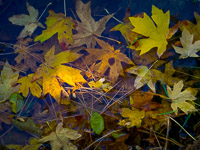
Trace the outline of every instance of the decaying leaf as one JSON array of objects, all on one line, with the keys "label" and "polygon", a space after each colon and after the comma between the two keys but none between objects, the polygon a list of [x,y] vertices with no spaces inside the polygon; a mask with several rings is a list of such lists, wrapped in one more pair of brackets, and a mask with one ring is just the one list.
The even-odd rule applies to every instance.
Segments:
[{"label": "decaying leaf", "polygon": [[24,130],[36,135],[39,136],[41,135],[41,129],[37,126],[35,124],[32,119],[29,118],[24,122],[16,120],[12,120],[12,122],[15,126],[21,130]]},{"label": "decaying leaf", "polygon": [[76,12],[81,22],[77,21],[77,25],[75,29],[76,29],[78,33],[73,35],[74,42],[72,46],[73,47],[77,47],[86,44],[87,46],[87,48],[94,48],[96,44],[95,36],[101,36],[101,33],[105,30],[105,26],[108,21],[113,15],[108,15],[102,18],[98,21],[97,22],[92,18],[91,14],[90,1],[88,3],[84,4],[81,0],[77,0],[76,3]]},{"label": "decaying leaf", "polygon": [[29,88],[33,96],[35,96],[39,98],[40,97],[41,97],[42,90],[41,89],[41,88],[37,82],[37,81],[32,82],[32,77],[33,79],[34,74],[30,74],[27,76],[23,77],[18,80],[18,83],[21,83],[20,90],[19,88],[19,93],[22,93],[24,97],[27,97],[29,92]]},{"label": "decaying leaf", "polygon": [[148,69],[148,67],[146,66],[135,66],[133,67],[132,67],[126,70],[126,72],[137,75],[137,76],[134,83],[134,87],[137,89],[138,89],[145,85],[146,84],[148,85],[150,89],[154,92],[156,91],[155,87],[155,83],[156,83],[159,78],[160,80],[161,72],[155,69]]},{"label": "decaying leaf", "polygon": [[26,4],[28,12],[29,12],[29,15],[24,14],[16,15],[13,16],[9,18],[9,21],[13,24],[21,26],[25,26],[24,29],[23,29],[18,37],[18,39],[24,38],[28,36],[31,36],[34,31],[35,31],[38,26],[43,28],[44,26],[37,20],[38,18],[39,13],[38,10],[33,7],[27,2]]},{"label": "decaying leaf", "polygon": [[9,98],[9,100],[12,104],[12,110],[14,113],[18,113],[22,108],[24,103],[24,100],[22,96],[18,93],[13,93]]},{"label": "decaying leaf", "polygon": [[194,37],[194,41],[200,40],[200,15],[196,12],[194,12],[194,14],[196,21],[197,24],[195,24],[188,20],[184,20],[182,21],[182,25],[181,29],[182,31],[186,28]]},{"label": "decaying leaf", "polygon": [[10,96],[12,93],[17,92],[18,92],[20,86],[18,85],[16,85],[19,75],[19,71],[15,71],[15,73],[12,69],[11,70],[12,66],[10,66],[8,62],[6,62],[1,72],[0,87],[0,101],[3,100],[7,100]]},{"label": "decaying leaf", "polygon": [[178,58],[182,58],[183,60],[183,58],[192,57],[200,57],[196,54],[199,50],[200,52],[200,40],[196,41],[193,44],[193,35],[191,34],[190,33],[187,29],[188,28],[185,28],[182,33],[182,37],[180,39],[181,43],[183,47],[184,48],[178,47],[173,45],[173,47],[177,53],[181,54],[182,55]]},{"label": "decaying leaf", "polygon": [[51,146],[52,150],[60,150],[62,148],[64,150],[77,150],[77,147],[70,142],[70,140],[75,140],[81,137],[81,134],[77,134],[79,133],[75,130],[67,128],[63,128],[63,123],[59,123],[56,128],[56,131],[55,132],[51,132],[49,135],[44,137],[39,140],[39,142],[44,142],[42,143],[49,141],[50,141]]},{"label": "decaying leaf", "polygon": [[30,42],[32,42],[32,40],[31,38],[27,38],[25,39],[19,39],[17,43],[14,45],[15,53],[19,53],[18,54],[15,58],[16,63],[18,63],[14,66],[18,68],[21,70],[26,71],[30,68],[33,72],[36,71],[37,65],[37,63],[41,63],[43,60],[43,55],[39,53],[40,51],[40,49],[32,49],[29,45]]},{"label": "decaying leaf", "polygon": [[169,30],[170,14],[168,10],[165,14],[161,9],[159,9],[153,5],[152,8],[152,20],[145,12],[143,18],[139,17],[129,17],[132,24],[135,28],[131,31],[137,32],[135,33],[141,34],[148,38],[139,40],[139,46],[135,49],[137,50],[141,50],[140,56],[141,55],[149,51],[151,48],[156,47],[158,48],[157,53],[160,58],[166,49],[167,43],[168,45],[167,39]]},{"label": "decaying leaf", "polygon": [[11,119],[9,115],[11,112],[11,104],[8,102],[3,102],[5,103],[0,103],[0,130],[2,130],[2,126],[1,123],[4,122],[6,124],[11,124]]},{"label": "decaying leaf", "polygon": [[119,51],[121,50],[114,50],[114,47],[109,45],[109,44],[101,40],[96,38],[97,43],[103,48],[101,49],[94,49],[90,48],[85,50],[89,52],[89,55],[85,57],[85,61],[87,64],[91,64],[99,60],[101,61],[94,66],[94,67],[97,72],[102,75],[107,71],[108,68],[109,70],[110,68],[108,77],[112,80],[115,81],[117,80],[119,75],[123,75],[123,69],[121,63],[122,62],[124,62],[128,64],[133,64],[133,62],[124,54]]},{"label": "decaying leaf", "polygon": [[49,16],[46,19],[46,20],[45,24],[47,25],[47,29],[45,30],[43,30],[42,34],[36,37],[35,37],[34,41],[40,41],[42,43],[53,36],[53,35],[57,33],[58,35],[59,44],[60,43],[67,43],[65,44],[71,43],[69,44],[73,43],[72,34],[72,29],[73,29],[75,24],[74,23],[73,19],[70,17],[65,17],[65,15],[61,13],[56,14],[54,11],[50,10],[49,12]]},{"label": "decaying leaf", "polygon": [[5,146],[9,149],[22,150],[38,150],[39,148],[40,146],[41,148],[41,143],[39,143],[37,138],[30,138],[29,141],[29,143],[23,147],[24,146],[19,145],[15,145],[11,144]]},{"label": "decaying leaf", "polygon": [[150,93],[150,89],[148,92],[138,91],[134,91],[130,96],[130,105],[135,108],[145,110],[143,111],[147,111],[161,107],[160,106],[160,104],[156,102],[152,102],[153,97],[153,93]]},{"label": "decaying leaf", "polygon": [[135,108],[131,108],[133,109],[131,110],[127,108],[122,108],[122,112],[121,113],[122,117],[124,117],[128,119],[121,120],[118,124],[123,126],[127,126],[129,128],[134,126],[139,127],[141,126],[142,120],[145,116],[145,112],[144,110],[140,110]]},{"label": "decaying leaf", "polygon": [[190,87],[186,89],[183,92],[182,89],[184,85],[183,86],[183,82],[182,80],[180,81],[179,82],[174,84],[173,89],[173,90],[168,86],[167,85],[167,90],[169,98],[172,100],[171,106],[174,111],[177,111],[175,112],[177,115],[178,111],[178,107],[179,108],[185,113],[188,114],[188,112],[191,112],[196,111],[194,104],[192,102],[197,99],[196,98],[196,96],[195,98],[196,92],[194,92],[194,89],[190,88]]}]

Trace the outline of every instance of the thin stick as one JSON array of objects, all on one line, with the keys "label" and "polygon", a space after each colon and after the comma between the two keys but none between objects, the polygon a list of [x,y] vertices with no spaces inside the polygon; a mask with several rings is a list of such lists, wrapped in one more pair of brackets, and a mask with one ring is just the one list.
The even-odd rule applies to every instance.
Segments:
[{"label": "thin stick", "polygon": [[[122,24],[124,24],[124,23],[115,17],[113,16],[112,18],[116,20],[118,22]],[[104,9],[106,12],[107,13],[110,15],[110,12],[106,9]]]},{"label": "thin stick", "polygon": [[166,116],[168,117],[172,120],[178,125],[182,128],[182,131],[183,129],[186,133],[187,134],[195,141],[197,140],[188,132],[175,120],[171,117],[170,116]]},{"label": "thin stick", "polygon": [[167,119],[167,127],[166,140],[164,150],[167,150],[168,142],[169,135],[169,131],[170,121],[168,117]]},{"label": "thin stick", "polygon": [[66,1],[64,0],[64,12],[66,18]]},{"label": "thin stick", "polygon": [[45,12],[46,10],[52,3],[51,2],[49,3],[48,4],[42,13],[39,17],[37,21],[38,23],[39,21]]}]

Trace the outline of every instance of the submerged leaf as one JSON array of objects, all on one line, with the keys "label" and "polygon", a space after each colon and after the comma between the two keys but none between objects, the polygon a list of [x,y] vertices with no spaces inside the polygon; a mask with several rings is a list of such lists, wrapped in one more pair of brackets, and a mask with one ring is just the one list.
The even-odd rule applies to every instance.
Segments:
[{"label": "submerged leaf", "polygon": [[77,147],[70,142],[70,140],[75,140],[81,137],[81,135],[75,130],[67,128],[63,128],[63,123],[59,123],[56,128],[56,131],[55,132],[51,132],[49,135],[44,137],[39,140],[39,142],[44,142],[42,143],[49,141],[50,141],[51,146],[52,150],[61,150],[59,149],[63,148],[63,150],[77,150]]},{"label": "submerged leaf", "polygon": [[102,116],[97,112],[93,112],[92,117],[91,115],[90,123],[92,128],[96,134],[100,135],[104,129],[104,120]]},{"label": "submerged leaf", "polygon": [[13,93],[10,97],[9,99],[12,104],[12,110],[14,113],[18,113],[21,109],[23,106],[24,100],[22,96],[18,93]]}]

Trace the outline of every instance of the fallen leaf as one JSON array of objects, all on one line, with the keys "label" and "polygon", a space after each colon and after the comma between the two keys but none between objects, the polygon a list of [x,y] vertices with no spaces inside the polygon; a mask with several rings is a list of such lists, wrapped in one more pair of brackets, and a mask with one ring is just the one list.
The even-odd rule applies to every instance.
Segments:
[{"label": "fallen leaf", "polygon": [[167,90],[169,98],[172,100],[171,107],[174,111],[177,111],[175,112],[177,115],[178,111],[178,107],[179,108],[185,113],[188,114],[188,112],[198,111],[195,108],[194,104],[192,102],[197,99],[196,98],[194,94],[193,89],[189,87],[190,88],[188,88],[183,91],[182,90],[182,89],[184,85],[183,86],[183,82],[181,79],[179,82],[174,84],[173,89],[173,90],[168,86],[167,85]]},{"label": "fallen leaf", "polygon": [[123,70],[121,62],[124,62],[128,64],[133,64],[133,62],[124,54],[119,51],[121,50],[114,50],[114,47],[109,45],[109,44],[101,40],[96,38],[97,43],[103,48],[101,49],[95,49],[89,48],[91,49],[86,49],[87,52],[89,52],[89,55],[85,57],[85,61],[87,64],[91,64],[99,60],[101,61],[95,65],[94,68],[99,74],[104,75],[108,68],[109,69],[110,69],[108,77],[112,80],[115,81],[117,80],[119,75],[124,75],[123,72]]},{"label": "fallen leaf", "polygon": [[141,109],[145,111],[147,111],[161,107],[160,106],[160,104],[156,102],[152,102],[153,97],[153,93],[150,93],[150,91],[146,92],[140,91],[134,91],[130,96],[130,103],[131,107],[138,108],[136,109]]},{"label": "fallen leaf", "polygon": [[113,87],[112,88],[111,83],[104,83],[105,79],[106,78],[103,78],[99,79],[99,80],[95,82],[96,81],[90,81],[88,84],[90,87],[91,88],[101,89],[105,91],[106,92],[110,91]]},{"label": "fallen leaf", "polygon": [[196,41],[193,44],[193,35],[185,28],[182,33],[182,37],[180,39],[181,43],[183,47],[184,48],[178,47],[173,45],[173,47],[177,53],[181,54],[182,55],[178,58],[184,59],[182,58],[193,57],[200,57],[196,54],[199,50],[200,52],[200,40]]},{"label": "fallen leaf", "polygon": [[135,108],[131,108],[133,109],[131,110],[127,108],[122,108],[121,116],[126,118],[128,119],[125,119],[121,120],[118,124],[122,126],[127,126],[129,128],[134,126],[139,127],[141,126],[142,120],[145,116],[145,112],[144,110],[140,110]]},{"label": "fallen leaf", "polygon": [[23,29],[18,37],[18,39],[24,38],[28,36],[31,36],[38,26],[44,28],[44,26],[39,22],[38,21],[38,16],[39,14],[38,10],[33,7],[27,2],[26,4],[28,12],[29,12],[29,15],[24,14],[16,15],[13,16],[9,18],[9,21],[13,24],[21,26],[25,26],[24,29]]},{"label": "fallen leaf", "polygon": [[40,98],[41,96],[42,91],[40,86],[37,82],[37,81],[32,82],[32,81],[34,74],[30,74],[27,76],[23,77],[18,80],[18,83],[21,83],[20,90],[19,88],[19,93],[22,93],[24,97],[27,97],[29,92],[29,88],[30,90],[32,95],[37,97]]},{"label": "fallen leaf", "polygon": [[37,138],[30,138],[28,142],[29,143],[24,146],[24,147],[20,145],[16,145],[10,144],[5,146],[9,149],[22,150],[37,150],[41,147],[41,143],[39,143]]},{"label": "fallen leaf", "polygon": [[41,143],[47,142],[49,141],[51,145],[52,150],[61,150],[59,149],[63,148],[63,150],[77,150],[77,147],[70,142],[70,140],[75,140],[81,137],[81,135],[75,130],[67,128],[63,128],[63,124],[62,122],[57,125],[56,130],[55,132],[52,132],[48,135],[40,139],[39,142],[43,142]]},{"label": "fallen leaf", "polygon": [[15,71],[15,73],[12,69],[11,70],[12,66],[10,66],[8,62],[6,62],[1,72],[0,87],[0,101],[3,100],[7,100],[10,96],[12,93],[17,92],[18,92],[20,86],[18,85],[16,85],[19,75],[19,71]]},{"label": "fallen leaf", "polygon": [[109,19],[113,16],[112,14],[110,15],[105,16],[99,20],[97,21],[94,20],[91,15],[91,11],[90,4],[92,2],[89,2],[85,4],[80,0],[77,0],[76,3],[76,12],[81,22],[77,21],[77,25],[75,29],[78,33],[73,35],[74,42],[72,45],[72,47],[78,47],[85,44],[87,45],[87,48],[94,48],[96,44],[95,36],[101,36],[102,32],[105,30],[105,26]]},{"label": "fallen leaf", "polygon": [[97,112],[93,112],[92,117],[91,115],[90,123],[92,128],[96,134],[100,135],[104,129],[104,120],[102,116]]},{"label": "fallen leaf", "polygon": [[38,136],[40,136],[42,132],[41,131],[39,127],[35,125],[35,124],[32,119],[29,118],[24,122],[16,120],[12,120],[12,122],[15,126],[21,130],[24,130],[29,132]]},{"label": "fallen leaf", "polygon": [[12,110],[14,113],[18,113],[22,108],[24,103],[24,100],[22,96],[18,93],[14,93],[10,96],[9,100],[12,104]]},{"label": "fallen leaf", "polygon": [[43,60],[43,54],[40,54],[40,49],[32,49],[29,45],[30,42],[32,42],[32,40],[31,38],[28,38],[24,39],[19,39],[17,43],[14,45],[15,53],[18,54],[15,58],[16,63],[18,63],[14,66],[20,69],[20,70],[27,71],[30,67],[31,71],[35,72],[37,67],[37,63],[41,63]]},{"label": "fallen leaf", "polygon": [[35,73],[35,74],[32,81],[34,81],[40,78],[42,78],[43,94],[44,95],[48,93],[55,98],[58,103],[60,102],[61,94],[61,93],[64,89],[63,88],[60,84],[59,81],[65,82],[73,86],[75,86],[75,83],[82,82],[86,82],[85,80],[80,73],[81,71],[77,69],[70,67],[62,65],[60,64],[71,62],[79,58],[82,55],[66,51],[62,52],[55,55],[55,49],[53,46],[45,55],[44,57],[45,61],[46,62],[42,63]]},{"label": "fallen leaf", "polygon": [[9,115],[11,112],[11,104],[8,102],[3,102],[5,103],[0,103],[0,111],[1,109],[0,113],[0,117],[1,115],[0,120],[0,130],[2,130],[2,125],[1,124],[2,122],[6,124],[11,124],[11,119]]},{"label": "fallen leaf", "polygon": [[168,45],[167,38],[169,30],[170,14],[168,10],[165,14],[161,9],[159,9],[153,5],[152,8],[152,20],[145,12],[143,18],[139,17],[129,17],[130,20],[132,24],[135,28],[132,31],[143,35],[149,38],[143,39],[138,39],[139,45],[136,49],[137,50],[141,50],[140,56],[141,55],[147,52],[154,47],[156,47],[158,48],[157,53],[160,58],[166,49],[167,43]]},{"label": "fallen leaf", "polygon": [[139,89],[140,88],[146,84],[148,85],[150,89],[154,92],[156,91],[155,84],[157,81],[158,80],[160,79],[161,73],[159,70],[154,69],[150,69],[146,66],[134,66],[126,70],[126,72],[137,75],[137,76],[134,83],[134,87],[137,89]]},{"label": "fallen leaf", "polygon": [[62,13],[58,13],[57,15],[54,11],[50,10],[49,12],[49,16],[46,19],[46,20],[45,24],[47,25],[47,29],[42,31],[42,34],[36,37],[35,37],[34,41],[40,41],[42,43],[53,36],[53,35],[57,33],[58,35],[59,44],[60,43],[67,43],[65,44],[73,43],[72,34],[72,29],[73,29],[75,25],[73,20],[71,17],[67,17]]},{"label": "fallen leaf", "polygon": [[192,23],[192,22],[187,20],[183,20],[181,23],[182,27],[180,28],[182,31],[186,28],[194,37],[194,41],[200,40],[200,15],[196,12],[194,12],[194,14],[197,24]]}]

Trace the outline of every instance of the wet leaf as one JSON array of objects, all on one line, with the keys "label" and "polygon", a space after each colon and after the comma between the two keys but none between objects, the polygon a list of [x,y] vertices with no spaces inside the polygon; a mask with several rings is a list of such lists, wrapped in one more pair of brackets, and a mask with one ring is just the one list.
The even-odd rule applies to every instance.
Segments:
[{"label": "wet leaf", "polygon": [[181,43],[183,47],[184,48],[178,47],[173,45],[173,47],[177,53],[181,54],[182,55],[178,58],[184,59],[182,58],[193,57],[200,57],[196,54],[199,50],[200,52],[200,40],[196,41],[193,44],[193,35],[191,34],[190,33],[187,29],[184,29],[182,33],[182,37],[180,39]]},{"label": "wet leaf", "polygon": [[10,97],[9,99],[12,104],[12,111],[15,113],[17,113],[22,109],[24,101],[23,97],[18,93],[13,93]]},{"label": "wet leaf", "polygon": [[118,124],[122,126],[127,126],[129,128],[134,126],[139,127],[141,126],[142,120],[145,116],[145,112],[144,110],[140,110],[135,108],[131,108],[133,109],[131,110],[127,108],[122,108],[121,115],[123,117],[128,118],[126,119],[121,120]]},{"label": "wet leaf", "polygon": [[92,2],[89,2],[85,4],[80,0],[77,0],[76,3],[76,12],[81,22],[77,21],[77,25],[75,29],[76,29],[78,33],[73,35],[74,42],[72,46],[73,47],[78,47],[85,44],[87,45],[87,48],[94,48],[96,44],[95,36],[101,36],[102,32],[105,30],[105,26],[108,21],[113,15],[109,15],[105,16],[99,20],[97,21],[94,20],[91,15],[91,11],[90,4]]},{"label": "wet leaf", "polygon": [[116,81],[117,80],[119,75],[123,75],[123,70],[121,62],[124,62],[128,64],[133,64],[133,62],[124,54],[119,51],[121,50],[114,50],[114,47],[109,45],[109,44],[99,39],[96,39],[98,43],[102,48],[103,49],[87,49],[85,50],[89,52],[89,55],[85,57],[85,60],[87,64],[91,64],[96,61],[100,60],[100,62],[95,65],[94,68],[96,71],[102,75],[108,70],[106,69],[110,69],[108,77],[114,81]]},{"label": "wet leaf", "polygon": [[104,129],[104,120],[102,116],[97,112],[93,112],[92,117],[91,115],[90,123],[93,130],[96,134],[100,135]]},{"label": "wet leaf", "polygon": [[1,123],[4,122],[6,124],[11,124],[11,119],[9,115],[11,112],[11,104],[8,102],[3,102],[5,103],[0,103],[0,117],[1,115],[0,120],[0,130],[2,130],[2,126]]},{"label": "wet leaf", "polygon": [[153,5],[152,8],[152,20],[145,12],[143,18],[139,17],[129,17],[130,20],[132,24],[135,28],[131,31],[137,32],[135,33],[141,34],[149,38],[144,39],[138,39],[139,45],[136,49],[137,50],[141,50],[140,55],[141,55],[147,52],[154,47],[156,47],[158,48],[157,53],[160,58],[166,49],[167,43],[168,45],[167,38],[167,37],[169,30],[170,14],[168,10],[165,14],[161,9],[159,9]]},{"label": "wet leaf", "polygon": [[41,95],[42,91],[40,86],[37,82],[37,81],[32,82],[32,77],[33,79],[34,74],[30,74],[27,76],[23,77],[18,80],[18,83],[21,83],[20,90],[19,88],[19,93],[22,93],[24,97],[27,97],[29,92],[29,88],[33,96],[35,96],[39,98],[40,96],[41,98]]},{"label": "wet leaf", "polygon": [[52,150],[60,150],[62,148],[64,150],[77,150],[77,147],[70,142],[70,140],[75,140],[81,137],[81,135],[75,130],[67,128],[63,128],[63,123],[59,123],[56,128],[56,131],[54,132],[52,132],[48,135],[40,139],[40,140],[38,141],[43,143],[49,141],[51,145]]},{"label": "wet leaf", "polygon": [[178,107],[179,108],[185,113],[188,114],[188,112],[191,112],[196,111],[194,104],[192,102],[197,99],[196,98],[194,94],[195,94],[194,90],[191,88],[190,87],[186,89],[183,92],[182,89],[184,85],[183,86],[183,82],[181,79],[179,82],[174,84],[173,89],[173,90],[168,86],[167,85],[167,90],[169,97],[172,101],[172,102],[171,106],[174,111],[177,111],[175,112],[177,115],[178,111]]},{"label": "wet leaf", "polygon": [[41,131],[39,127],[35,125],[35,124],[32,119],[28,118],[25,122],[23,122],[16,120],[12,120],[12,122],[15,126],[21,130],[25,130],[26,131],[36,135],[36,136],[40,136],[41,135]]},{"label": "wet leaf", "polygon": [[37,20],[38,18],[39,13],[38,10],[33,7],[27,2],[26,4],[28,12],[29,12],[29,15],[24,14],[16,15],[13,16],[9,18],[9,21],[13,24],[21,26],[25,26],[24,29],[23,29],[18,37],[18,39],[25,38],[23,37],[31,36],[38,26],[43,28],[44,26]]},{"label": "wet leaf", "polygon": [[53,36],[53,35],[57,33],[58,35],[59,44],[60,43],[71,43],[73,42],[72,35],[72,29],[73,29],[75,24],[74,23],[73,19],[70,17],[64,17],[66,16],[62,13],[55,13],[55,12],[51,10],[49,11],[49,15],[46,19],[45,25],[46,24],[47,25],[47,29],[45,30],[43,30],[42,34],[36,37],[35,37],[34,41],[40,41],[42,43]]},{"label": "wet leaf", "polygon": [[1,71],[0,88],[0,101],[3,100],[7,100],[10,96],[12,93],[17,92],[18,92],[20,86],[18,85],[16,86],[17,81],[19,76],[19,71],[15,71],[15,73],[11,68],[13,67],[7,62],[6,62],[2,70]]}]

